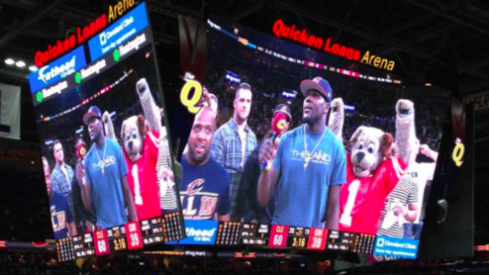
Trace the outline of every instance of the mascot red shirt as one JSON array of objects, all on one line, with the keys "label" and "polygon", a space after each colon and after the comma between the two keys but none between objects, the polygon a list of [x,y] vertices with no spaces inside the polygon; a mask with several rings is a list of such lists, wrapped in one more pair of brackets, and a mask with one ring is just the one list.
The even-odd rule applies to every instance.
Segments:
[{"label": "mascot red shirt", "polygon": [[398,183],[402,175],[401,172],[406,168],[406,164],[399,158],[394,156],[383,160],[376,170],[368,176],[363,178],[359,178],[355,175],[351,161],[351,155],[347,152],[347,183],[342,186],[340,196],[340,215],[339,230],[343,231],[376,235],[381,214],[386,198]]},{"label": "mascot red shirt", "polygon": [[142,156],[136,162],[132,162],[123,145],[124,154],[130,175],[127,177],[129,186],[132,191],[133,199],[135,204],[138,217],[141,220],[153,218],[161,216],[160,201],[158,195],[158,187],[157,182],[156,167],[158,155],[159,139],[159,133],[149,129],[143,140],[143,145]]}]

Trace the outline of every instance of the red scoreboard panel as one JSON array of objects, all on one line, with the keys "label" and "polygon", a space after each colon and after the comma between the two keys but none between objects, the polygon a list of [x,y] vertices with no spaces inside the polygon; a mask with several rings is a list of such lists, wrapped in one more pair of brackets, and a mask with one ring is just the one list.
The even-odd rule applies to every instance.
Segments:
[{"label": "red scoreboard panel", "polygon": [[328,231],[327,229],[311,228],[311,232],[309,236],[307,247],[308,250],[324,250],[326,245],[326,242]]},{"label": "red scoreboard panel", "polygon": [[141,234],[141,230],[139,222],[130,222],[132,223],[127,223],[125,226],[127,234],[128,249],[131,250],[138,249],[143,247],[143,243]]},{"label": "red scoreboard panel", "polygon": [[107,230],[103,229],[99,229],[101,230],[97,230],[93,233],[95,246],[95,255],[99,256],[102,255],[110,254],[110,248],[109,246],[107,234]]},{"label": "red scoreboard panel", "polygon": [[272,225],[269,241],[268,246],[272,248],[286,248],[287,243],[287,239],[289,232],[289,226],[281,225]]}]

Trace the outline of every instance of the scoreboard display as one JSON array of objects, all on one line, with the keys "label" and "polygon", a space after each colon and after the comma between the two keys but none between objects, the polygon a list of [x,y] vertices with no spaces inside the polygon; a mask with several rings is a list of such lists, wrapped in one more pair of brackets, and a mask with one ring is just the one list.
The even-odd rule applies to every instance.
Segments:
[{"label": "scoreboard display", "polygon": [[[121,226],[117,226],[107,229],[100,229],[90,233],[86,233],[82,235],[62,239],[57,242],[58,254],[60,261],[67,261],[82,257],[106,255],[115,252],[119,252],[140,249],[158,243],[163,243],[167,240],[176,239],[174,238],[182,239],[182,233],[178,234],[175,233],[175,219],[174,214],[158,218],[128,223]],[[174,224],[169,231],[166,228],[167,224]]]},{"label": "scoreboard display", "polygon": [[65,239],[60,239],[56,244],[57,251],[58,255],[58,258],[62,260],[63,261],[67,261],[74,260],[75,258],[75,254],[73,248],[73,240],[70,238],[63,238]]},{"label": "scoreboard display", "polygon": [[287,240],[287,247],[290,247],[300,249],[306,249],[307,247],[309,237],[311,230],[310,228],[299,227],[295,227],[291,226],[289,229]]},{"label": "scoreboard display", "polygon": [[237,222],[221,222],[220,224],[219,222],[216,244],[218,245],[231,246],[235,246],[240,244],[240,238],[242,227],[241,223]]},{"label": "scoreboard display", "polygon": [[[85,234],[78,236],[76,236],[72,237],[72,241],[73,247],[71,248],[74,252],[76,258],[80,258],[89,256],[93,256],[95,255],[95,251],[93,237],[91,233],[85,233]],[[60,258],[61,262],[62,261],[66,259]]]},{"label": "scoreboard display", "polygon": [[111,251],[126,251],[128,247],[126,239],[126,231],[125,226],[117,226],[107,230],[107,235]]},{"label": "scoreboard display", "polygon": [[[435,171],[443,120],[450,96],[448,91],[437,89],[427,97],[414,88],[404,87],[401,79],[392,73],[363,66],[350,60],[332,56],[320,51],[330,47],[329,42],[318,39],[317,51],[287,41],[295,28],[278,19],[273,27],[274,37],[217,17],[207,18],[205,26],[190,19],[180,26],[182,48],[181,65],[183,79],[179,97],[172,97],[171,110],[182,115],[182,119],[171,121],[169,126],[178,133],[172,136],[186,144],[182,153],[176,156],[182,162],[183,178],[180,188],[182,206],[188,240],[180,244],[230,246],[244,245],[258,249],[308,251],[332,251],[416,258],[420,231],[423,225],[423,201]],[[329,103],[328,113],[313,118],[306,100],[311,97],[311,90],[317,92],[319,98]],[[206,130],[210,149],[198,145],[201,128],[209,123],[217,125]],[[207,27],[206,31],[191,33],[198,41],[206,41],[207,45],[196,46],[188,42],[189,29],[201,29]],[[199,170],[208,165],[224,172],[207,175]],[[246,136],[231,133],[244,124]],[[189,65],[189,60],[200,60],[204,64]],[[243,68],[230,76],[231,68]],[[372,157],[372,161],[361,162],[364,156]],[[242,108],[240,101],[251,102]],[[243,151],[236,144],[246,144]],[[351,93],[353,88],[363,93]],[[231,192],[221,191],[229,186]],[[232,105],[229,98],[236,98]],[[433,118],[430,123],[425,117]]]},{"label": "scoreboard display", "polygon": [[337,250],[358,253],[364,253],[369,254],[373,253],[375,242],[376,236],[374,235],[364,234],[345,232],[336,231],[332,230],[328,236],[327,245],[328,250]]},{"label": "scoreboard display", "polygon": [[283,225],[234,222],[221,222],[217,223],[196,221],[186,221],[186,229],[188,238],[184,239],[180,242],[172,242],[168,244],[197,245],[215,245],[223,247],[231,247],[244,246],[257,249],[299,250],[326,251],[324,250],[372,254],[374,249],[376,239],[376,235],[361,234],[318,228],[300,227]]},{"label": "scoreboard display", "polygon": [[162,220],[163,224],[162,227],[162,231],[164,235],[164,240],[165,242],[169,242],[182,239],[184,235],[182,230],[181,229],[183,228],[182,221],[180,213],[170,213],[164,215]]},{"label": "scoreboard display", "polygon": [[162,223],[162,218],[154,218],[154,219],[143,221],[141,223],[141,231],[144,245],[155,243],[160,243],[164,241],[165,231],[165,226],[163,222]]},{"label": "scoreboard display", "polygon": [[265,246],[268,244],[268,240],[270,235],[270,225],[268,224],[242,223],[241,240],[241,245],[260,246]]},{"label": "scoreboard display", "polygon": [[[39,55],[39,70],[31,73],[28,77],[42,147],[43,165],[51,212],[51,219],[60,262],[82,257],[99,256],[119,252],[142,249],[152,245],[182,239],[185,235],[178,190],[174,176],[171,151],[164,106],[164,96],[160,85],[152,36],[146,2],[122,1],[118,3],[128,5],[116,19],[112,13],[103,14],[89,25],[92,32],[81,39],[76,39],[75,35],[68,37],[63,43],[66,47],[58,59],[52,59],[49,50]],[[148,124],[144,127],[138,127],[138,120]],[[145,146],[132,147],[133,142]]]}]

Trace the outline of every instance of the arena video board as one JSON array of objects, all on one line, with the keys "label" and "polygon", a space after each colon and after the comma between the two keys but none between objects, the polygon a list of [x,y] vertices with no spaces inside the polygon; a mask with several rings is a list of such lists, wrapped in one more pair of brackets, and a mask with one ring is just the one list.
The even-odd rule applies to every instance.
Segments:
[{"label": "arena video board", "polygon": [[[434,175],[442,131],[442,123],[450,97],[447,91],[435,88],[405,86],[395,75],[291,43],[218,18],[207,19],[207,45],[205,73],[201,86],[197,85],[193,72],[186,72],[179,102],[171,104],[195,116],[189,126],[177,121],[179,129],[187,126],[187,135],[177,137],[188,141],[179,159],[183,168],[183,181],[179,188],[188,239],[179,243],[227,246],[252,246],[256,248],[326,250],[373,254],[394,257],[415,258],[423,225],[425,199]],[[298,91],[295,98],[285,98],[282,91]],[[201,96],[197,98],[189,96],[192,89]],[[238,81],[229,81],[230,70]]]},{"label": "arena video board", "polygon": [[[80,42],[77,47],[29,75],[31,91],[42,147],[44,173],[50,204],[51,221],[61,261],[83,257],[109,254],[114,252],[145,248],[151,245],[184,238],[184,233],[179,202],[179,193],[173,173],[173,162],[166,127],[163,95],[159,85],[156,61],[146,3],[135,5],[133,1],[121,1],[81,31],[84,39],[78,40],[68,38],[62,44],[65,49],[73,43]],[[43,56],[46,60],[49,56],[48,50]]]}]

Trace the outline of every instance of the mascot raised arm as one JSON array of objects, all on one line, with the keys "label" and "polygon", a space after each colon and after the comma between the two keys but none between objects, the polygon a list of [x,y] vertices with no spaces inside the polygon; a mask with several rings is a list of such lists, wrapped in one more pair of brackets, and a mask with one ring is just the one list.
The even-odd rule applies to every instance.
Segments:
[{"label": "mascot raised arm", "polygon": [[[178,206],[174,189],[174,181],[171,166],[171,157],[165,129],[161,123],[161,113],[160,109],[156,104],[149,88],[147,81],[143,78],[136,83],[136,90],[144,113],[127,118],[122,122],[120,138],[122,145],[124,154],[129,171],[127,178],[132,192],[139,220],[152,218],[161,216],[162,212],[166,210],[170,211],[177,210]],[[105,112],[102,117],[107,135],[110,138],[116,139],[114,128],[112,121],[109,114]]]},{"label": "mascot raised arm", "polygon": [[[393,154],[394,140],[391,134],[374,127],[359,126],[350,138],[351,152],[347,152],[347,182],[342,186],[340,196],[340,210],[339,229],[345,231],[372,234],[376,234],[378,230],[378,226],[385,199],[394,188],[403,175],[407,165],[400,157]],[[344,104],[340,97],[332,101],[332,111],[330,118],[329,125],[331,129],[337,136],[341,136],[345,118],[344,113]]]}]

